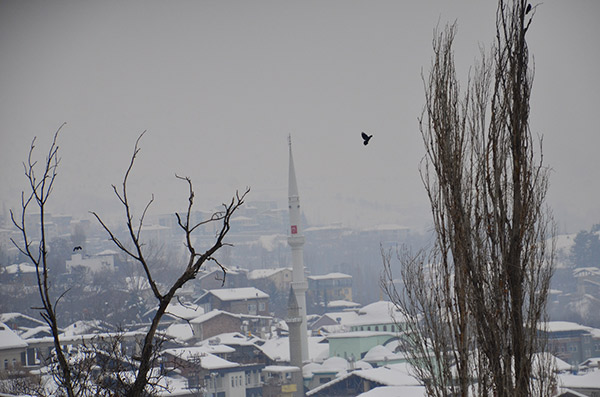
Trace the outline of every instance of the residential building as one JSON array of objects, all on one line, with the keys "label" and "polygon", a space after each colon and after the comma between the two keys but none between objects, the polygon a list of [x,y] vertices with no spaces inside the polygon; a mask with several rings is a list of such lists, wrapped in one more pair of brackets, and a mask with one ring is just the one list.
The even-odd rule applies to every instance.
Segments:
[{"label": "residential building", "polygon": [[307,292],[309,301],[312,303],[313,309],[322,312],[327,308],[329,302],[341,300],[352,301],[352,276],[342,273],[331,273],[323,275],[315,275],[307,277],[308,283],[308,290]]},{"label": "residential building", "polygon": [[593,329],[576,323],[563,321],[551,321],[546,323],[544,328],[541,327],[541,332],[545,332],[547,337],[549,352],[571,365],[575,366],[587,359],[594,356],[594,344]]},{"label": "residential building", "polygon": [[286,268],[264,269],[259,269],[253,270],[248,273],[248,279],[252,281],[263,280],[268,280],[272,282],[277,290],[286,292],[289,291],[292,280],[292,268]]},{"label": "residential building", "polygon": [[83,257],[81,254],[77,253],[72,255],[70,259],[66,261],[66,270],[70,273],[79,268],[85,269],[93,273],[104,272],[108,271],[113,272],[115,269],[114,260],[114,256],[113,254],[90,256]]},{"label": "residential building", "polygon": [[404,317],[398,309],[392,302],[386,301],[378,301],[365,306],[358,310],[357,318],[347,324],[351,327],[351,331],[372,331],[393,332],[397,333],[403,330]]},{"label": "residential building", "polygon": [[0,371],[7,371],[22,365],[26,365],[28,343],[22,339],[4,323],[0,323]]},{"label": "residential building", "polygon": [[235,314],[244,314],[265,316],[269,314],[269,295],[258,289],[250,286],[245,288],[211,289],[199,298],[195,302],[203,307],[206,312],[217,309],[229,312]]},{"label": "residential building", "polygon": [[214,354],[207,352],[204,347],[185,347],[164,350],[163,355],[164,371],[169,372],[176,369],[186,378],[188,383],[187,387],[192,390],[203,391],[205,396],[218,397],[232,397],[261,396],[262,392],[260,380],[260,373],[264,364],[250,364],[244,365],[224,359]]},{"label": "residential building", "polygon": [[242,322],[240,316],[220,310],[216,309],[197,317],[190,321],[193,330],[194,338],[198,340],[204,340],[223,333],[232,332],[238,332],[241,330]]}]

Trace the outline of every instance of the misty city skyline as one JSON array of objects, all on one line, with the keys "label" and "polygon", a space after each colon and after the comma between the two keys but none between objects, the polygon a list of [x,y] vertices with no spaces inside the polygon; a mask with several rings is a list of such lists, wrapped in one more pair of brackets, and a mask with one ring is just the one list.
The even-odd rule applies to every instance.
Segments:
[{"label": "misty city skyline", "polygon": [[[287,208],[287,136],[291,134],[303,214],[311,224],[341,223],[354,228],[390,222],[421,230],[430,224],[429,204],[419,174],[419,162],[425,153],[417,122],[425,102],[421,72],[427,75],[432,55],[431,43],[435,26],[457,21],[456,60],[462,87],[482,45],[489,49],[494,38],[495,2],[370,2],[346,1],[287,3],[263,1],[255,2],[29,2],[7,1],[0,3],[0,155],[0,204],[19,211],[20,191],[26,188],[22,165],[33,137],[37,136],[37,159],[45,157],[53,133],[65,121],[59,140],[61,163],[50,211],[88,217],[87,211],[110,212],[118,206],[110,184],[120,184],[138,136],[146,130],[129,189],[139,211],[154,193],[153,213],[166,213],[184,209],[187,204],[187,186],[173,175],[191,176],[195,186],[197,210],[209,210],[230,199],[236,190],[252,189],[246,201],[272,200]],[[539,5],[527,37],[535,75],[531,103],[531,128],[534,136],[544,136],[544,163],[552,169],[547,203],[553,208],[560,232],[576,232],[600,221],[598,172],[600,139],[594,118],[600,99],[600,80],[595,70],[600,60],[600,49],[594,41],[600,34],[600,4],[592,1],[563,2],[554,0]],[[361,131],[374,135],[368,146],[362,145]]]}]

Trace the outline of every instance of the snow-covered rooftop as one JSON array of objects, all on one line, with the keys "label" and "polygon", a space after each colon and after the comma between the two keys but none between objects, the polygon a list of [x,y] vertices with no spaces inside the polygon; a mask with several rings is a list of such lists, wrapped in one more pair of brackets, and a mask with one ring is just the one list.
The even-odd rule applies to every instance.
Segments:
[{"label": "snow-covered rooftop", "polygon": [[208,370],[217,369],[238,367],[240,364],[229,361],[210,353],[205,352],[202,347],[187,347],[183,348],[165,349],[164,353],[177,357],[183,360],[196,362],[201,367]]},{"label": "snow-covered rooftop", "polygon": [[194,337],[193,328],[189,324],[185,323],[177,323],[175,324],[171,324],[165,331],[166,335],[177,340],[177,341],[184,342]]},{"label": "snow-covered rooftop", "polygon": [[580,331],[590,331],[591,329],[590,327],[584,326],[577,323],[564,321],[550,321],[543,324],[540,324],[539,328],[543,330],[545,326],[545,331],[550,333],[555,332]]},{"label": "snow-covered rooftop", "polygon": [[335,300],[327,303],[327,308],[331,309],[338,308],[357,308],[361,306],[360,304],[354,302],[343,300]]},{"label": "snow-covered rooftop", "polygon": [[191,323],[195,324],[199,324],[207,321],[221,314],[225,314],[234,317],[239,317],[239,315],[233,314],[228,312],[222,311],[218,309],[214,309],[197,317],[190,321]]},{"label": "snow-covered rooftop", "polygon": [[176,303],[172,303],[168,305],[165,313],[173,316],[174,317],[186,320],[190,320],[196,318],[204,313],[204,309],[197,305],[189,303],[182,304]]},{"label": "snow-covered rooftop", "polygon": [[24,348],[28,346],[27,342],[21,338],[4,323],[0,323],[0,349],[9,349]]},{"label": "snow-covered rooftop", "polygon": [[262,291],[254,287],[247,287],[243,288],[239,288],[217,289],[210,290],[209,292],[222,301],[242,300],[247,299],[269,298],[269,295]]},{"label": "snow-covered rooftop", "polygon": [[404,317],[393,303],[389,301],[378,301],[365,306],[358,311],[358,316],[355,321],[348,325],[359,325],[382,324],[391,324],[397,322],[402,322]]},{"label": "snow-covered rooftop", "polygon": [[265,278],[269,277],[278,273],[285,270],[292,270],[292,268],[274,268],[272,269],[259,269],[253,270],[248,273],[248,279],[252,279],[250,280]]},{"label": "snow-covered rooftop", "polygon": [[359,394],[358,397],[395,397],[399,396],[406,397],[423,397],[427,396],[426,390],[424,386],[380,386],[372,389],[364,393]]},{"label": "snow-covered rooftop", "polygon": [[261,343],[264,341],[261,339],[253,336],[251,337],[247,337],[242,334],[238,332],[232,332],[228,333],[223,333],[212,337],[207,340],[202,341],[199,345],[210,344],[210,343],[217,344],[221,344],[231,346],[248,346],[253,345],[256,343]]},{"label": "snow-covered rooftop", "polygon": [[314,275],[306,277],[309,279],[316,280],[341,279],[345,279],[352,278],[352,276],[347,274],[336,272],[332,273],[331,273],[323,275]]},{"label": "snow-covered rooftop", "polygon": [[419,382],[410,373],[408,365],[396,364],[370,369],[352,371],[336,378],[331,381],[309,391],[306,395],[309,396],[315,394],[320,391],[351,376],[356,376],[387,386],[420,386]]},{"label": "snow-covered rooftop", "polygon": [[363,358],[364,361],[369,362],[374,362],[390,361],[404,359],[404,356],[399,354],[394,353],[392,350],[385,346],[377,345],[372,348],[367,352]]},{"label": "snow-covered rooftop", "polygon": [[32,265],[24,262],[24,263],[10,265],[3,268],[5,273],[9,274],[26,273],[34,273],[36,272],[36,268]]},{"label": "snow-covered rooftop", "polygon": [[300,372],[300,368],[295,366],[284,366],[271,365],[263,367],[263,371],[275,373]]},{"label": "snow-covered rooftop", "polygon": [[339,324],[343,325],[347,325],[350,324],[355,321],[358,317],[358,313],[354,311],[347,311],[343,312],[334,312],[326,313],[322,316],[326,316],[335,321]]},{"label": "snow-covered rooftop", "polygon": [[326,337],[329,339],[333,339],[356,338],[364,338],[377,336],[384,335],[388,335],[391,337],[397,336],[397,334],[393,332],[379,331],[353,331],[351,332],[343,332],[335,334],[330,334]]},{"label": "snow-covered rooftop", "polygon": [[[259,347],[269,358],[277,362],[290,362],[289,340],[287,336],[280,338],[266,340],[264,344]],[[324,339],[321,337],[308,337],[308,353],[310,361],[322,362],[328,358],[329,354],[329,345],[326,343],[320,343]]]},{"label": "snow-covered rooftop", "polygon": [[559,380],[558,381],[559,385],[563,387],[576,389],[579,388],[600,388],[600,371],[592,371],[579,375],[575,375],[570,373],[560,374],[558,375]]}]

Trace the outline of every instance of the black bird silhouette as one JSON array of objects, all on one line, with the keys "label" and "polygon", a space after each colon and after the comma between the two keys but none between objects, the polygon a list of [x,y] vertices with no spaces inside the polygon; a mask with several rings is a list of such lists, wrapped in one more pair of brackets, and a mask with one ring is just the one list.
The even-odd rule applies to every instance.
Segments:
[{"label": "black bird silhouette", "polygon": [[80,250],[82,250],[82,247],[81,246],[77,246],[73,248],[73,252]]},{"label": "black bird silhouette", "polygon": [[374,135],[368,135],[364,132],[362,132],[361,135],[364,141],[363,143],[365,146],[368,145],[369,141],[373,136]]},{"label": "black bird silhouette", "polygon": [[532,7],[531,4],[527,4],[526,10],[525,13],[527,14],[531,11]]}]

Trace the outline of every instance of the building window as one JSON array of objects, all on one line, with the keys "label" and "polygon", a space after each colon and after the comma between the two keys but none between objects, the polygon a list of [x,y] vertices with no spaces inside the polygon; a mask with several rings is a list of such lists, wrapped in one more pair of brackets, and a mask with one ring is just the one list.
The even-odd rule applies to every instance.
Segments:
[{"label": "building window", "polygon": [[379,331],[379,327],[377,326],[375,326],[375,331]]},{"label": "building window", "polygon": [[266,310],[266,306],[264,302],[260,302],[259,305],[259,311],[264,311]]},{"label": "building window", "polygon": [[387,330],[387,325],[384,325],[383,327],[383,331],[386,332]]}]

